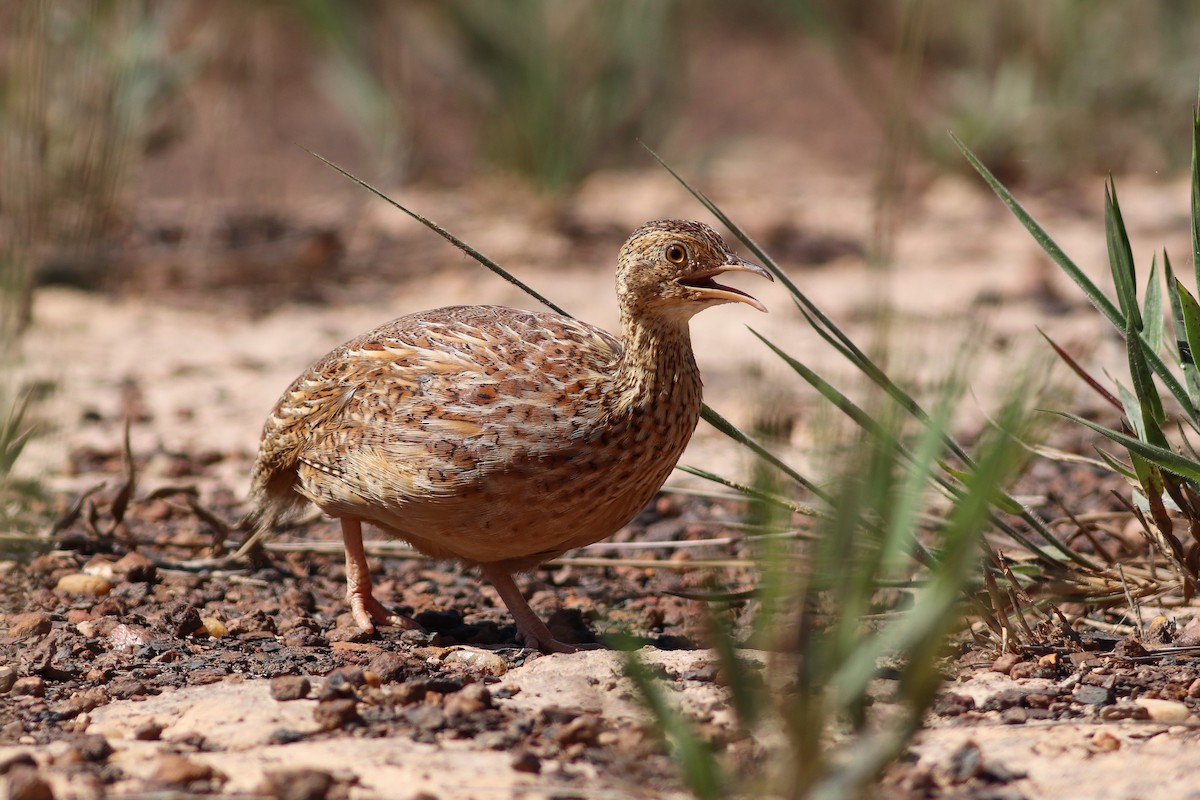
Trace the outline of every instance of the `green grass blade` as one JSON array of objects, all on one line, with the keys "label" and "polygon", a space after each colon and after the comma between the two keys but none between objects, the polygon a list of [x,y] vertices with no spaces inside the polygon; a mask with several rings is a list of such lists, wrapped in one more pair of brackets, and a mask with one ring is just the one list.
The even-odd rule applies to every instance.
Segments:
[{"label": "green grass blade", "polygon": [[1147,361],[1146,346],[1135,329],[1135,317],[1130,313],[1126,335],[1126,347],[1133,388],[1141,406],[1145,425],[1145,433],[1147,440],[1165,446],[1166,440],[1160,427],[1165,418],[1165,413]]},{"label": "green grass blade", "polygon": [[[1061,249],[1058,245],[958,137],[951,133],[951,137],[965,157],[1047,254],[1083,291],[1087,299],[1124,335],[1126,330],[1126,322],[1121,312],[1091,280]],[[1151,368],[1177,400],[1192,420],[1200,420],[1200,413],[1196,404],[1157,353],[1147,353],[1147,360]]]},{"label": "green grass blade", "polygon": [[1122,410],[1138,438],[1144,440],[1149,440],[1146,434],[1145,419],[1142,407],[1135,394],[1118,380],[1117,388],[1122,404]]},{"label": "green grass blade", "polygon": [[1118,461],[1115,457],[1103,450],[1096,448],[1097,453],[1110,469],[1130,480],[1137,480],[1137,475],[1127,466]]},{"label": "green grass blade", "polygon": [[969,162],[1032,236],[1037,243],[1064,272],[1083,290],[1086,297],[1114,326],[1123,331],[1125,327],[1125,321],[1119,310],[1079,267],[1075,264],[1007,189],[967,147],[958,137],[951,133],[951,138]]},{"label": "green grass blade", "polygon": [[1051,412],[1084,425],[1090,428],[1163,469],[1194,481],[1200,481],[1200,464],[1170,450],[1121,433],[1071,413],[1055,411]]},{"label": "green grass blade", "polygon": [[433,231],[464,252],[490,271],[521,290],[555,312],[567,316],[571,316],[559,306],[531,287],[510,273],[494,261],[431,220],[404,206],[373,186],[320,155],[311,151],[307,151],[313,156],[338,172]]},{"label": "green grass blade", "polygon": [[[1163,312],[1163,295],[1157,257],[1153,256],[1146,289],[1142,314],[1144,338],[1150,352],[1161,353],[1166,333],[1167,321]],[[1167,256],[1164,249],[1164,261]]]},{"label": "green grass blade", "polygon": [[1114,179],[1110,176],[1105,186],[1105,218],[1106,240],[1111,272],[1117,293],[1121,311],[1126,321],[1123,327],[1128,331],[1141,332],[1142,324],[1136,296],[1136,272],[1130,245],[1117,198]]},{"label": "green grass blade", "polygon": [[[1167,288],[1167,296],[1170,302],[1171,312],[1171,318],[1177,346],[1175,352],[1176,356],[1182,356],[1178,346],[1185,343],[1183,316],[1183,312],[1177,287],[1182,285],[1176,277],[1167,252],[1164,248],[1163,255],[1163,264],[1164,278]],[[1196,394],[1193,388],[1189,384],[1189,389],[1194,399]],[[1184,364],[1183,359],[1179,358],[1179,363]]]},{"label": "green grass blade", "polygon": [[1124,410],[1121,401],[1116,398],[1107,389],[1088,373],[1077,361],[1038,327],[1039,332],[1071,370],[1117,410]]},{"label": "green grass blade", "polygon": [[814,508],[796,502],[775,493],[764,491],[751,485],[735,481],[701,468],[683,464],[677,464],[676,469],[732,489],[739,493],[764,502],[784,510],[806,516],[819,516],[819,512]]},{"label": "green grass blade", "polygon": [[629,650],[625,662],[625,674],[632,680],[655,721],[665,734],[675,751],[675,756],[681,768],[683,778],[689,789],[701,800],[723,800],[728,796],[725,792],[725,780],[711,747],[697,735],[690,721],[686,718],[668,702],[664,691],[659,685],[658,680],[632,650],[633,644],[624,643],[628,646],[619,648]]},{"label": "green grass blade", "polygon": [[828,497],[821,488],[769,451],[760,443],[743,432],[712,408],[706,405],[702,409],[701,414],[702,418],[718,430],[737,442],[743,445],[791,478],[816,496],[824,499]]},{"label": "green grass blade", "polygon": [[1200,397],[1200,372],[1197,368],[1194,355],[1200,347],[1200,304],[1195,297],[1177,278],[1174,287],[1174,293],[1180,308],[1179,312],[1182,323],[1176,333],[1178,339],[1177,344],[1183,371],[1189,387]]},{"label": "green grass blade", "polygon": [[714,649],[723,678],[723,682],[729,691],[731,704],[742,727],[750,731],[758,724],[763,715],[762,701],[766,696],[765,687],[758,672],[751,668],[737,653],[737,643],[727,621],[710,607],[706,605],[705,610],[709,620],[709,628],[712,632],[709,643]]},{"label": "green grass blade", "polygon": [[1192,163],[1191,198],[1191,231],[1193,259],[1196,287],[1200,292],[1200,100],[1193,110]]}]

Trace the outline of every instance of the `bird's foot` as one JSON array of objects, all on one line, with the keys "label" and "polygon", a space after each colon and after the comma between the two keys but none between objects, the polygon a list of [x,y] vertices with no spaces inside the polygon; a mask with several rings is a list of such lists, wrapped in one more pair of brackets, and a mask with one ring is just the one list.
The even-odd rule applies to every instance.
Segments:
[{"label": "bird's foot", "polygon": [[562,642],[552,637],[541,639],[535,635],[523,634],[524,643],[526,647],[539,650],[544,653],[574,653],[584,651],[604,649],[604,645],[597,643],[575,644]]},{"label": "bird's foot", "polygon": [[512,614],[518,630],[519,637],[526,647],[539,650],[545,653],[573,653],[583,650],[599,649],[604,646],[597,644],[570,644],[559,641],[529,606],[514,582],[511,574],[500,564],[482,564],[481,569],[482,573],[493,585]]},{"label": "bird's foot", "polygon": [[390,611],[369,592],[348,592],[348,599],[353,617],[356,623],[363,632],[369,634],[375,632],[375,623],[394,626],[403,629],[413,629],[420,630],[421,626],[409,617]]}]

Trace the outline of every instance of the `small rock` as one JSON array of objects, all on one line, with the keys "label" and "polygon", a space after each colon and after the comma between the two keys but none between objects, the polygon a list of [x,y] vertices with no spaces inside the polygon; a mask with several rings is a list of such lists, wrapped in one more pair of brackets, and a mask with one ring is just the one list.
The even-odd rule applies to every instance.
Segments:
[{"label": "small rock", "polygon": [[41,612],[30,612],[11,615],[7,617],[8,627],[8,636],[14,639],[22,639],[33,636],[42,636],[50,632],[52,625],[52,620],[48,614]]},{"label": "small rock", "polygon": [[1089,685],[1078,685],[1074,688],[1073,695],[1073,699],[1082,704],[1099,706],[1107,704],[1111,702],[1111,693],[1109,689],[1103,686]]},{"label": "small rock", "polygon": [[74,744],[74,748],[84,761],[91,763],[104,763],[115,750],[102,734],[87,734],[79,738]]},{"label": "small rock", "polygon": [[444,709],[447,716],[454,718],[478,713],[492,706],[492,696],[486,687],[480,684],[470,684],[459,691],[446,696],[444,703]]},{"label": "small rock", "polygon": [[284,637],[283,644],[288,647],[311,647],[320,646],[326,644],[326,640],[318,633],[306,628],[297,627],[289,631]]},{"label": "small rock", "polygon": [[276,676],[270,680],[270,696],[277,701],[290,701],[306,698],[311,690],[311,684],[307,677],[301,676],[284,676]]},{"label": "small rock", "polygon": [[201,618],[201,624],[208,635],[214,638],[218,638],[229,634],[229,631],[223,622],[215,617],[205,616]]},{"label": "small rock", "polygon": [[1190,713],[1187,707],[1182,703],[1166,700],[1150,698],[1137,698],[1134,703],[1147,711],[1149,719],[1157,722],[1170,723],[1178,723],[1186,721]]},{"label": "small rock", "polygon": [[100,576],[81,573],[71,573],[60,578],[56,585],[55,592],[60,594],[100,596],[108,594],[112,589],[112,583]]},{"label": "small rock", "polygon": [[951,784],[963,784],[978,776],[982,770],[983,758],[980,748],[974,741],[968,740],[951,754],[944,768],[946,780]]},{"label": "small rock", "polygon": [[1174,642],[1175,646],[1185,646],[1190,647],[1200,644],[1200,616],[1192,618],[1177,635]]},{"label": "small rock", "polygon": [[110,681],[106,687],[109,695],[115,699],[127,699],[148,694],[148,687],[140,680],[132,676],[121,676]]},{"label": "small rock", "polygon": [[45,693],[45,682],[41,677],[35,676],[26,676],[17,679],[14,683],[11,690],[12,695],[17,696],[43,697]]},{"label": "small rock", "polygon": [[511,763],[512,769],[519,772],[534,774],[540,773],[541,769],[541,761],[539,757],[531,751],[524,749],[519,749],[514,754]]},{"label": "small rock", "polygon": [[112,566],[112,572],[117,576],[123,577],[126,581],[136,583],[153,583],[156,578],[156,566],[145,556],[136,552],[129,552]]},{"label": "small rock", "polygon": [[1150,623],[1146,631],[1144,642],[1156,645],[1166,645],[1172,643],[1177,632],[1177,626],[1174,620],[1158,614]]},{"label": "small rock", "polygon": [[508,666],[506,661],[495,652],[469,649],[455,649],[448,652],[444,660],[447,663],[453,663],[462,664],[482,673],[496,677],[502,676],[507,672]]},{"label": "small rock", "polygon": [[194,606],[185,602],[178,602],[170,605],[164,610],[156,626],[166,631],[176,638],[184,638],[203,628],[199,610]]},{"label": "small rock", "polygon": [[382,683],[389,684],[400,682],[424,673],[426,669],[425,665],[419,660],[391,651],[386,651],[375,656],[368,665],[368,670],[376,674]]},{"label": "small rock", "polygon": [[360,667],[349,666],[337,668],[326,677],[319,694],[319,699],[323,700],[337,698],[357,698],[357,689],[366,686],[366,678],[365,671]]},{"label": "small rock", "polygon": [[133,730],[133,739],[140,741],[156,741],[160,739],[162,733],[165,728],[162,724],[155,721],[147,721],[136,726]]},{"label": "small rock", "polygon": [[1200,698],[1200,678],[1196,678],[1189,686],[1187,692],[1187,696],[1190,698]]},{"label": "small rock", "polygon": [[36,769],[25,765],[21,765],[10,770],[7,775],[8,791],[8,800],[54,800],[54,795],[48,783],[39,776]]},{"label": "small rock", "polygon": [[6,665],[0,665],[0,695],[9,692],[12,688],[17,679],[17,675],[16,671],[13,667]]},{"label": "small rock", "polygon": [[975,702],[973,697],[952,692],[945,692],[936,699],[933,706],[934,713],[943,716],[956,717],[974,709]]},{"label": "small rock", "polygon": [[153,779],[157,784],[174,787],[181,787],[198,788],[192,785],[207,783],[219,775],[210,765],[192,761],[176,754],[167,754],[160,757],[153,774]]},{"label": "small rock", "polygon": [[54,711],[63,719],[70,719],[86,713],[109,702],[109,695],[103,687],[96,686],[72,695]]},{"label": "small rock", "polygon": [[556,742],[563,747],[579,744],[586,746],[594,746],[597,742],[601,727],[600,719],[591,715],[580,715],[559,729],[554,736]]},{"label": "small rock", "polygon": [[113,564],[114,562],[105,556],[95,555],[85,563],[81,569],[81,572],[88,575],[101,577],[111,583],[114,576]]},{"label": "small rock", "polygon": [[1030,716],[1029,709],[1016,707],[1011,707],[1000,712],[1000,721],[1004,724],[1016,725],[1023,724],[1029,720]]},{"label": "small rock", "polygon": [[356,703],[353,699],[345,698],[340,698],[321,701],[314,710],[314,719],[321,728],[328,731],[340,729],[358,721],[359,717]]},{"label": "small rock", "polygon": [[255,609],[248,613],[230,620],[227,626],[231,633],[239,635],[262,632],[276,633],[277,629],[274,618],[260,609]]},{"label": "small rock", "polygon": [[1013,665],[1008,673],[1009,676],[1015,680],[1023,680],[1037,676],[1043,670],[1039,665],[1033,662],[1026,662],[1022,661]]},{"label": "small rock", "polygon": [[1149,719],[1149,713],[1146,708],[1137,704],[1124,701],[1102,708],[1099,715],[1102,720],[1109,721],[1124,720],[1128,719],[1143,720]]},{"label": "small rock", "polygon": [[1091,744],[1097,751],[1110,752],[1120,749],[1121,745],[1120,740],[1108,731],[1100,730],[1093,735],[1091,739]]},{"label": "small rock", "polygon": [[144,647],[150,640],[152,636],[150,631],[142,627],[120,623],[113,627],[107,634],[109,648],[119,653],[133,653]]},{"label": "small rock", "polygon": [[287,770],[267,771],[262,791],[274,800],[325,800],[334,784],[334,778],[330,773],[315,769],[301,768]]}]

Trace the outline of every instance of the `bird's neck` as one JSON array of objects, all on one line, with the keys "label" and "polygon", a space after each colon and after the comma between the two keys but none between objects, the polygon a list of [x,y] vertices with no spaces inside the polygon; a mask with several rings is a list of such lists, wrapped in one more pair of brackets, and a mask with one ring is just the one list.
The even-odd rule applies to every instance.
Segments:
[{"label": "bird's neck", "polygon": [[699,371],[694,358],[687,319],[635,319],[626,314],[622,320],[623,351],[617,365],[616,377],[618,389],[627,404],[651,404],[668,400],[693,404],[699,409],[701,383]]}]

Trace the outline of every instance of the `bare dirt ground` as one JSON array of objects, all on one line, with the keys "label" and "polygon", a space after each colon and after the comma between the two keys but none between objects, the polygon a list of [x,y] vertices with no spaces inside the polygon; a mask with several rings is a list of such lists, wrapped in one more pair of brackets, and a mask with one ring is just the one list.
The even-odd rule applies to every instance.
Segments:
[{"label": "bare dirt ground", "polygon": [[[284,539],[331,542],[328,552],[282,552],[246,569],[194,573],[176,566],[225,538],[219,523],[237,520],[262,418],[279,391],[311,360],[356,332],[412,309],[456,302],[531,303],[381,203],[362,204],[349,195],[345,207],[279,234],[249,232],[263,241],[227,246],[228,279],[214,285],[178,252],[151,244],[134,251],[115,295],[51,287],[38,294],[26,376],[58,387],[44,407],[55,429],[35,443],[23,468],[48,476],[63,511],[84,492],[103,484],[56,535],[57,549],[32,561],[4,561],[0,660],[0,769],[14,798],[44,779],[57,797],[137,796],[160,791],[284,797],[678,797],[683,793],[612,652],[543,657],[515,647],[511,623],[494,593],[463,571],[393,553],[375,558],[380,599],[415,613],[429,631],[358,635],[345,613],[334,530],[313,518]],[[979,408],[961,423],[976,428],[1020,364],[1043,357],[1035,327],[1043,327],[1096,369],[1121,369],[1118,345],[991,197],[961,178],[938,178],[913,201],[892,269],[882,277],[864,264],[869,186],[776,146],[770,168],[804,176],[799,186],[755,179],[764,166],[753,147],[707,165],[705,188],[765,243],[826,312],[866,342],[877,333],[875,308],[884,294],[892,305],[893,361],[920,379],[935,376],[968,334],[983,341],[971,376]],[[1116,637],[1083,654],[1052,647],[1014,659],[971,649],[960,659],[924,734],[887,778],[887,797],[1191,797],[1200,671],[1185,657],[1159,658]],[[704,215],[662,172],[596,176],[562,216],[528,214],[533,202],[494,206],[512,187],[484,184],[469,198],[436,189],[404,190],[402,200],[443,222],[582,318],[614,324],[610,261],[625,232],[647,217]],[[539,571],[525,583],[535,608],[566,638],[624,631],[642,637],[686,708],[720,741],[730,721],[693,603],[668,592],[700,585],[711,570],[651,569],[561,564]],[[785,411],[792,453],[801,464],[829,415],[745,330],[750,324],[811,365],[845,380],[845,368],[814,339],[778,287],[752,287],[772,314],[726,308],[704,313],[693,326],[709,402],[740,424]],[[617,540],[672,541],[727,535],[742,507],[667,493]],[[1122,197],[1138,254],[1160,243],[1184,253],[1186,185],[1124,183]],[[1052,199],[1032,203],[1067,251],[1103,282],[1103,238],[1092,190],[1071,209]],[[1097,475],[1039,461],[1020,488],[1036,506],[1054,492],[1092,508],[1112,506]],[[312,230],[335,231],[343,253],[320,264],[332,278],[259,285],[254,266],[284,258],[310,270],[328,243]],[[712,430],[702,429],[684,459],[736,477],[745,473],[744,456]],[[122,426],[128,417],[137,483],[122,513]],[[736,533],[729,544],[688,551],[683,561],[744,556]],[[751,585],[749,569],[719,570],[723,585]],[[171,279],[150,298],[131,289],[165,273]],[[352,229],[327,226],[357,208]],[[599,548],[582,556],[627,558]],[[1098,412],[1081,394],[1075,410]],[[1190,612],[1174,609],[1182,631]]]},{"label": "bare dirt ground", "polygon": [[[22,379],[54,388],[39,409],[49,431],[32,443],[19,468],[44,480],[61,525],[48,554],[16,553],[0,562],[0,786],[20,798],[177,797],[204,795],[318,798],[684,797],[684,792],[611,652],[543,656],[515,647],[513,626],[494,592],[459,569],[374,547],[376,592],[385,603],[412,611],[427,630],[360,636],[347,619],[337,535],[328,520],[310,518],[278,540],[306,545],[236,569],[195,571],[180,565],[222,543],[241,513],[260,425],[278,394],[308,363],[355,334],[409,311],[453,303],[534,304],[430,233],[297,151],[296,140],[341,160],[332,136],[292,96],[283,139],[262,141],[231,122],[255,109],[197,115],[195,139],[240,155],[204,161],[194,150],[171,153],[142,182],[130,239],[96,263],[53,263],[36,300]],[[872,118],[824,61],[783,42],[742,42],[724,30],[720,59],[698,60],[687,79],[704,94],[678,126],[698,139],[736,127],[758,132],[713,149],[691,148],[678,166],[765,246],[822,308],[864,345],[888,344],[889,365],[918,387],[941,376],[969,337],[978,343],[961,430],[975,432],[1022,368],[1050,364],[1039,326],[1096,374],[1125,372],[1118,340],[989,193],[964,177],[927,175],[905,201],[892,265],[884,272],[867,265],[874,205]],[[1139,641],[1118,614],[1108,639],[1092,631],[1087,650],[1054,644],[1013,657],[970,647],[951,665],[944,694],[910,752],[886,777],[886,797],[1067,798],[1194,798],[1200,670],[1190,656],[1154,654],[1162,644],[1191,644],[1190,607],[1163,611],[1178,623]],[[662,496],[615,540],[672,544],[721,537],[723,544],[631,552],[594,547],[533,573],[523,583],[533,606],[563,638],[627,632],[647,643],[642,655],[662,669],[683,707],[721,747],[750,758],[755,745],[736,737],[693,602],[671,593],[706,585],[753,586],[752,570],[710,563],[747,555],[737,527],[745,507],[671,491],[698,485],[680,472]],[[707,217],[661,169],[596,173],[570,200],[555,204],[497,176],[448,187],[429,179],[394,190],[396,198],[443,224],[584,320],[615,326],[612,267],[623,236],[646,219]],[[709,403],[738,424],[782,423],[788,459],[807,472],[833,415],[747,329],[748,324],[838,384],[854,384],[845,364],[813,335],[780,287],[745,284],[772,312],[726,307],[698,316],[692,330]],[[1095,181],[1029,200],[1032,211],[1085,270],[1106,286],[1101,184]],[[1121,181],[1121,202],[1139,259],[1165,244],[1180,264],[1188,248],[1186,181]],[[1069,498],[1074,513],[1117,507],[1108,490],[1129,491],[1089,468],[1036,461],[1017,489],[1032,506],[1058,517],[1055,497]],[[746,455],[703,425],[683,460],[735,478],[748,474]],[[1113,424],[1112,413],[1056,371],[1066,388],[1050,403]],[[1076,432],[1059,431],[1054,444],[1089,454],[1093,443]],[[210,189],[202,198],[175,191],[207,169]],[[1107,543],[1121,559],[1145,556],[1133,537]],[[128,419],[135,486],[121,453]],[[806,75],[804,102],[793,102],[795,75]],[[753,98],[720,87],[760,86]],[[427,136],[453,127],[426,120]]]}]

